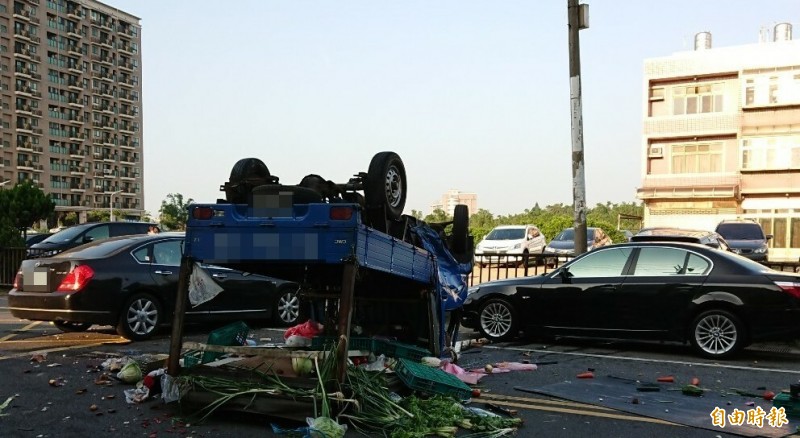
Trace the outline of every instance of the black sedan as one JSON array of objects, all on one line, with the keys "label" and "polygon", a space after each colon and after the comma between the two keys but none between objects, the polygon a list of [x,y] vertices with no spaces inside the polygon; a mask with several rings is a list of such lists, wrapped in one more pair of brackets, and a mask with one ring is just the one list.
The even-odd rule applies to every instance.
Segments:
[{"label": "black sedan", "polygon": [[[116,326],[118,334],[133,340],[142,340],[151,337],[160,325],[169,323],[174,309],[184,237],[183,233],[161,233],[163,234],[126,236],[93,242],[47,258],[24,260],[16,277],[14,287],[9,293],[8,306],[13,316],[24,319],[50,321],[64,331],[83,331],[95,324]],[[260,275],[246,273],[216,266],[202,265],[202,269],[224,290],[210,300],[196,306],[187,305],[187,321],[217,321],[251,319],[270,319],[282,325],[295,324],[299,318],[298,284]]]},{"label": "black sedan", "polygon": [[775,271],[738,255],[698,244],[674,242],[634,242],[605,247],[583,254],[553,272],[538,276],[495,281],[472,287],[465,302],[462,326],[478,329],[489,340],[505,340],[516,337],[522,329],[531,334],[627,339],[662,340],[688,342],[704,357],[726,358],[755,340],[785,340],[800,335],[800,275]]}]

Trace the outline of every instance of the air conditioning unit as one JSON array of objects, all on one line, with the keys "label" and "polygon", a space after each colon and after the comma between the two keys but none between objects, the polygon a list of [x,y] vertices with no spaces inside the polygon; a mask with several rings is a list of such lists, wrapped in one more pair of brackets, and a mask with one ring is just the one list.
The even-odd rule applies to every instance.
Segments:
[{"label": "air conditioning unit", "polygon": [[648,157],[653,158],[662,158],[663,156],[663,147],[659,146],[651,146],[648,151]]}]

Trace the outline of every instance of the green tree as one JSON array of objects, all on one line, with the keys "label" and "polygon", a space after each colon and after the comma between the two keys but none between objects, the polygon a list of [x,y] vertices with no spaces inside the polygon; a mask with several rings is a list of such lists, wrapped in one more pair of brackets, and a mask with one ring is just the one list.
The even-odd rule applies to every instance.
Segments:
[{"label": "green tree", "polygon": [[447,214],[444,210],[440,208],[435,208],[430,215],[425,216],[424,221],[430,223],[439,223],[443,222],[452,221],[452,217]]},{"label": "green tree", "polygon": [[167,198],[163,200],[159,212],[159,221],[164,228],[171,230],[185,230],[188,217],[188,212],[187,207],[195,201],[190,198],[184,202],[184,197],[181,193],[173,194],[167,194]]},{"label": "green tree", "polygon": [[77,213],[75,212],[68,212],[63,216],[62,221],[63,225],[68,226],[70,226],[78,224],[79,219]]},{"label": "green tree", "polygon": [[421,220],[422,220],[423,216],[422,212],[421,211],[412,209],[411,213],[410,215],[416,219]]},{"label": "green tree", "polygon": [[17,184],[9,190],[0,190],[0,245],[10,246],[24,243],[25,230],[30,227],[37,221],[45,219],[53,213],[55,205],[50,197],[46,195],[43,191],[31,182],[27,180]]}]

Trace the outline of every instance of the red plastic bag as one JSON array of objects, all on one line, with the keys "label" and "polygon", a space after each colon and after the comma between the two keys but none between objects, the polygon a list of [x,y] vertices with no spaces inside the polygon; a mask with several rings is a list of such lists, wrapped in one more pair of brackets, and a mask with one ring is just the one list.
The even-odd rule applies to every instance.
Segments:
[{"label": "red plastic bag", "polygon": [[310,320],[309,320],[304,323],[291,327],[284,332],[284,339],[287,339],[291,336],[299,336],[307,338],[312,338],[318,334],[322,331],[322,326],[320,323]]}]

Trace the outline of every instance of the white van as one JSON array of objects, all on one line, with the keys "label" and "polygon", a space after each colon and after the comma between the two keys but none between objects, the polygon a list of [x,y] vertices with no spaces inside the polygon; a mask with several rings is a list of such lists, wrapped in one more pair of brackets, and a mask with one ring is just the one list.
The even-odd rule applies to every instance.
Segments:
[{"label": "white van", "polygon": [[541,253],[546,245],[545,237],[535,225],[502,225],[494,228],[479,242],[475,249],[475,262],[480,264],[497,263],[522,263],[521,257],[505,257],[509,255],[521,256],[527,254],[536,254]]}]

